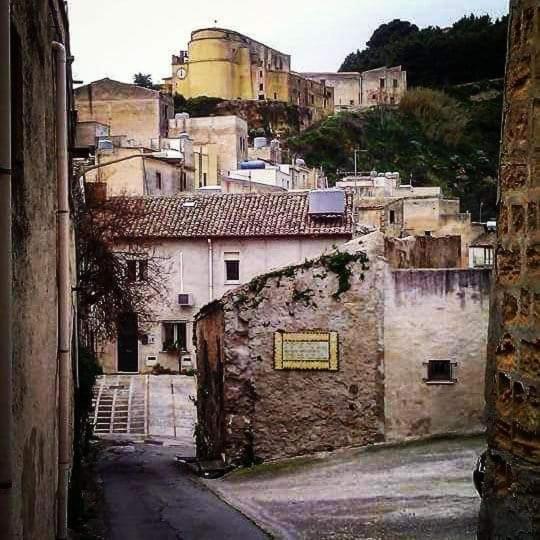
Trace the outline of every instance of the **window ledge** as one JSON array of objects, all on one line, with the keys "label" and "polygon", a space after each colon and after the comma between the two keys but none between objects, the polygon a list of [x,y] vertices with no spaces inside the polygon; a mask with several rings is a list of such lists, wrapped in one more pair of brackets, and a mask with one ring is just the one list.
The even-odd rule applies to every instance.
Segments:
[{"label": "window ledge", "polygon": [[226,285],[240,285],[241,283],[241,281],[239,280],[227,280],[223,283]]},{"label": "window ledge", "polygon": [[425,384],[430,385],[453,385],[457,383],[457,378],[456,380],[446,381],[440,381],[428,380],[424,379]]}]

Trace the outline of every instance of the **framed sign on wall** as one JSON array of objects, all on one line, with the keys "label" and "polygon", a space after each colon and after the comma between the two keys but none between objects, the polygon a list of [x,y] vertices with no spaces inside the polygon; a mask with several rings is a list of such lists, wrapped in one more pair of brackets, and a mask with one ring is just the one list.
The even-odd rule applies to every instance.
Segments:
[{"label": "framed sign on wall", "polygon": [[338,332],[325,331],[283,332],[279,331],[274,333],[274,370],[315,370],[338,371],[339,363]]}]

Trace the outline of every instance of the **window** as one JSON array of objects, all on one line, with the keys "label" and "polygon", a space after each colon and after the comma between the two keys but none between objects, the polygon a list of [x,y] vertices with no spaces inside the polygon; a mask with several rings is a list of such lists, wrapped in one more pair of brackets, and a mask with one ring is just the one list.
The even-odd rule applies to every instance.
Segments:
[{"label": "window", "polygon": [[380,88],[383,89],[385,88],[385,80],[384,78],[380,78]]},{"label": "window", "polygon": [[225,274],[225,283],[239,283],[240,279],[240,269],[239,252],[224,252]]},{"label": "window", "polygon": [[354,100],[350,100],[350,105],[354,105]]},{"label": "window", "polygon": [[261,83],[259,85],[259,90],[262,91],[264,90],[264,85],[265,84]]},{"label": "window", "polygon": [[146,281],[148,278],[148,261],[144,259],[139,260],[127,260],[127,276],[128,282]]},{"label": "window", "polygon": [[156,189],[161,190],[162,188],[162,176],[161,172],[157,171],[156,174]]},{"label": "window", "polygon": [[259,71],[259,77],[262,78],[263,76],[263,71]]},{"label": "window", "polygon": [[396,89],[397,89],[399,85],[398,80],[399,79],[393,79],[393,88]]},{"label": "window", "polygon": [[264,100],[265,98],[266,97],[262,94],[261,93],[258,97],[259,100]]},{"label": "window", "polygon": [[394,224],[395,222],[395,212],[394,210],[390,210],[389,219],[390,224]]},{"label": "window", "polygon": [[309,96],[311,97],[311,104],[314,104],[314,100],[315,102],[314,97],[313,95]]},{"label": "window", "polygon": [[425,382],[438,383],[453,383],[457,382],[454,374],[456,363],[449,360],[431,360],[427,362],[427,376],[424,380]]},{"label": "window", "polygon": [[426,237],[430,237],[432,236],[432,232],[430,231],[425,231],[425,235]]},{"label": "window", "polygon": [[206,186],[207,184],[207,173],[205,173],[207,172],[203,173],[203,186]]},{"label": "window", "polygon": [[274,93],[274,100],[277,100],[277,93]]},{"label": "window", "polygon": [[187,322],[164,322],[162,326],[162,350],[170,352],[183,351],[187,350]]}]

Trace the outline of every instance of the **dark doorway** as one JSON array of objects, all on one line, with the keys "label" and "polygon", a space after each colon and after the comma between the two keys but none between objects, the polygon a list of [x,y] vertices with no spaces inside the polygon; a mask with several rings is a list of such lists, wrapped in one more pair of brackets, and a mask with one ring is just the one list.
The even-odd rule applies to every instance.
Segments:
[{"label": "dark doorway", "polygon": [[138,334],[137,313],[125,313],[119,318],[118,327],[118,338],[117,342],[118,352],[118,371],[123,372],[129,372],[138,373]]}]

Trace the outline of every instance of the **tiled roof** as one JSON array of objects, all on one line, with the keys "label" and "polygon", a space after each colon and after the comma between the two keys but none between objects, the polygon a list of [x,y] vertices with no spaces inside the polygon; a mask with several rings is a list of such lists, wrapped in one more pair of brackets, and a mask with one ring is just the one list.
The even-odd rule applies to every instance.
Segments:
[{"label": "tiled roof", "polygon": [[495,247],[496,241],[496,231],[488,231],[483,233],[472,242],[468,247]]},{"label": "tiled roof", "polygon": [[129,216],[124,223],[118,223],[119,236],[125,238],[186,238],[243,237],[308,236],[338,235],[352,236],[353,231],[352,208],[352,193],[347,193],[345,215],[337,217],[311,217],[308,213],[308,192],[281,192],[209,195],[195,195],[171,197],[121,197],[110,200],[110,206],[118,216]]}]

